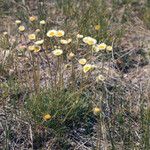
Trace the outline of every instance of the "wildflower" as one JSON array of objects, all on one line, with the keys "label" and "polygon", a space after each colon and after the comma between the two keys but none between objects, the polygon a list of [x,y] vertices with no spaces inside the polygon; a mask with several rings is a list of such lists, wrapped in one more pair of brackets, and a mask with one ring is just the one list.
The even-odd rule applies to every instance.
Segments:
[{"label": "wildflower", "polygon": [[99,48],[97,45],[93,45],[93,51],[98,52],[99,52],[100,49]]},{"label": "wildflower", "polygon": [[113,47],[111,46],[107,46],[106,49],[108,51],[112,51],[113,49]]},{"label": "wildflower", "polygon": [[92,65],[91,64],[87,64],[83,66],[83,72],[85,73],[89,72],[92,68]]},{"label": "wildflower", "polygon": [[29,47],[28,45],[28,50],[33,51],[34,51],[35,47],[34,45],[30,45]]},{"label": "wildflower", "polygon": [[58,30],[56,33],[56,37],[60,37],[64,36],[65,32],[62,30]]},{"label": "wildflower", "polygon": [[3,35],[8,35],[8,32],[4,31],[6,32],[3,32]]},{"label": "wildflower", "polygon": [[77,34],[77,38],[79,39],[83,38],[83,35],[79,34]]},{"label": "wildflower", "polygon": [[96,78],[96,82],[100,81],[104,81],[105,79],[106,78],[102,75],[98,75]]},{"label": "wildflower", "polygon": [[68,55],[68,59],[70,59],[70,60],[76,55],[72,52]]},{"label": "wildflower", "polygon": [[85,37],[84,39],[83,37],[83,42],[89,45],[95,45],[97,43],[96,39],[89,37]]},{"label": "wildflower", "polygon": [[44,42],[44,40],[39,40],[34,43],[37,45],[42,45]]},{"label": "wildflower", "polygon": [[81,65],[85,65],[87,61],[86,59],[82,58],[83,59],[79,59],[78,61]]},{"label": "wildflower", "polygon": [[102,44],[97,45],[100,51],[101,50],[105,50],[107,46],[105,43],[100,43]]},{"label": "wildflower", "polygon": [[47,121],[51,119],[53,117],[49,114],[47,114],[43,116],[44,121]]},{"label": "wildflower", "polygon": [[34,52],[38,52],[42,49],[41,48],[40,46],[34,46]]},{"label": "wildflower", "polygon": [[25,28],[24,26],[19,26],[19,28],[18,28],[20,32],[22,32],[26,29]]},{"label": "wildflower", "polygon": [[57,31],[55,30],[50,30],[47,32],[47,36],[50,37],[54,37],[56,35]]},{"label": "wildflower", "polygon": [[17,24],[21,24],[21,20],[16,20],[15,23]]},{"label": "wildflower", "polygon": [[96,115],[101,112],[100,108],[96,107],[93,109],[93,113]]},{"label": "wildflower", "polygon": [[35,34],[29,34],[28,36],[29,40],[35,40],[36,38]]},{"label": "wildflower", "polygon": [[34,21],[38,19],[37,18],[36,16],[30,16],[29,19],[32,23]]},{"label": "wildflower", "polygon": [[40,32],[40,29],[36,29],[35,31],[36,33]]},{"label": "wildflower", "polygon": [[95,30],[98,30],[96,31],[100,30],[100,25],[95,25],[94,29],[95,27]]},{"label": "wildflower", "polygon": [[71,64],[67,64],[63,67],[66,69],[70,68],[71,66]]},{"label": "wildflower", "polygon": [[59,56],[62,55],[63,51],[60,49],[56,49],[53,51],[52,52],[55,56]]},{"label": "wildflower", "polygon": [[65,45],[70,43],[72,40],[73,39],[69,39],[67,40],[62,39],[61,38],[60,43]]},{"label": "wildflower", "polygon": [[46,24],[45,20],[41,20],[40,23],[41,25],[45,25]]}]

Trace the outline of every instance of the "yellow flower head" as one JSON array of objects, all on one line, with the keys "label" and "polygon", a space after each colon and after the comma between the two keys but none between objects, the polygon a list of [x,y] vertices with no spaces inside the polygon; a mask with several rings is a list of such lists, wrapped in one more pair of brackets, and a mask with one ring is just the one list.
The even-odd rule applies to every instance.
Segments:
[{"label": "yellow flower head", "polygon": [[75,55],[72,51],[70,54],[69,52],[68,59],[70,59],[71,60]]},{"label": "yellow flower head", "polygon": [[112,51],[113,49],[113,47],[111,46],[107,46],[106,49],[108,51]]},{"label": "yellow flower head", "polygon": [[98,75],[96,78],[97,83],[99,81],[104,81],[105,79],[106,78],[102,75]]},{"label": "yellow flower head", "polygon": [[92,68],[92,65],[91,64],[87,64],[83,66],[83,72],[85,73],[89,72]]},{"label": "yellow flower head", "polygon": [[49,30],[47,33],[48,38],[49,37],[53,37],[56,36],[57,31],[55,30]]},{"label": "yellow flower head", "polygon": [[107,46],[105,43],[100,43],[102,44],[97,45],[100,51],[101,50],[105,50]]},{"label": "yellow flower head", "polygon": [[94,29],[95,27],[95,30],[98,30],[96,31],[100,30],[100,25],[95,25]]},{"label": "yellow flower head", "polygon": [[29,19],[32,23],[34,21],[38,19],[37,18],[36,16],[30,16]]},{"label": "yellow flower head", "polygon": [[81,65],[85,65],[87,61],[85,58],[81,58],[83,59],[79,59],[78,61]]},{"label": "yellow flower head", "polygon": [[58,30],[56,33],[56,37],[60,37],[64,36],[65,32],[62,30]]},{"label": "yellow flower head", "polygon": [[96,107],[93,109],[93,113],[96,115],[101,112],[100,108]]},{"label": "yellow flower head", "polygon": [[41,20],[40,23],[41,25],[45,25],[46,24],[45,20]]},{"label": "yellow flower head", "polygon": [[4,31],[6,32],[3,32],[3,35],[6,35],[4,36],[8,35],[8,32]]},{"label": "yellow flower head", "polygon": [[34,51],[35,47],[34,45],[30,45],[29,47],[28,45],[28,50],[33,51]]},{"label": "yellow flower head", "polygon": [[35,31],[36,33],[40,32],[40,29],[36,29]]},{"label": "yellow flower head", "polygon": [[89,45],[95,45],[97,43],[96,39],[89,37],[84,37],[83,40],[83,42]]},{"label": "yellow flower head", "polygon": [[16,20],[15,23],[17,24],[21,24],[21,20]]},{"label": "yellow flower head", "polygon": [[47,121],[51,119],[53,117],[49,114],[47,114],[43,116],[44,121]]},{"label": "yellow flower head", "polygon": [[44,42],[44,40],[39,40],[34,43],[37,45],[42,45]]},{"label": "yellow flower head", "polygon": [[79,34],[77,34],[77,38],[79,39],[83,38],[83,35]]},{"label": "yellow flower head", "polygon": [[19,26],[19,28],[18,28],[20,32],[22,32],[26,29],[25,28],[24,26]]},{"label": "yellow flower head", "polygon": [[34,51],[35,53],[40,51],[41,49],[41,47],[36,45],[34,47]]},{"label": "yellow flower head", "polygon": [[28,36],[29,40],[35,40],[36,39],[36,35],[34,34],[29,34]]},{"label": "yellow flower head", "polygon": [[93,49],[91,49],[95,52],[99,52],[100,49],[99,48],[97,45],[93,45]]},{"label": "yellow flower head", "polygon": [[63,51],[60,49],[56,49],[53,51],[52,52],[55,56],[59,56],[62,55]]},{"label": "yellow flower head", "polygon": [[72,39],[68,39],[66,40],[62,39],[61,38],[60,43],[65,45],[71,43]]}]

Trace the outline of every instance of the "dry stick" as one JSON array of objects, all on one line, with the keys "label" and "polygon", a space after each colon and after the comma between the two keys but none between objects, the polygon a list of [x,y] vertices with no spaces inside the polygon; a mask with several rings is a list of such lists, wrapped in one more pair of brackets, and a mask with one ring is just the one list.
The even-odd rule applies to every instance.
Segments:
[{"label": "dry stick", "polygon": [[[53,83],[52,74],[51,67],[49,59],[47,55],[47,52],[44,51],[44,54],[48,64],[49,69],[49,73],[51,85],[51,89],[53,90],[53,86],[54,88]],[[48,52],[48,49],[47,50]]]}]

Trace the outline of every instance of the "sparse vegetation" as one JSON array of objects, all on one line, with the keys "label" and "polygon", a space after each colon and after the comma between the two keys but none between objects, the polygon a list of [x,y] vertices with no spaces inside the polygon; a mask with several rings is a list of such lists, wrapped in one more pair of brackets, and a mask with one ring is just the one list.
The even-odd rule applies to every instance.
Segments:
[{"label": "sparse vegetation", "polygon": [[33,1],[23,0],[10,0],[4,1],[0,0],[1,31],[0,44],[0,119],[1,149],[30,149],[45,150],[50,149],[59,150],[101,150],[105,149],[120,150],[150,150],[150,104],[149,61],[149,32],[148,26],[149,18],[148,14],[149,10],[149,1],[123,0],[119,1],[115,0],[111,1],[99,0],[58,0],[54,1],[42,0]]}]

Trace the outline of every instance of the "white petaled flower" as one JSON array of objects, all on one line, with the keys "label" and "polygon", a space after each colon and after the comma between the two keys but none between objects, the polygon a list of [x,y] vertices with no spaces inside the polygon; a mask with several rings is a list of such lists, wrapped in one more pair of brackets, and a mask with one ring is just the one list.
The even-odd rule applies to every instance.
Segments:
[{"label": "white petaled flower", "polygon": [[63,51],[60,49],[56,49],[53,51],[52,52],[55,56],[59,56],[62,55]]},{"label": "white petaled flower", "polygon": [[39,40],[34,43],[37,45],[42,45],[44,42],[44,40]]},{"label": "white petaled flower", "polygon": [[99,52],[100,49],[99,48],[97,45],[93,45],[93,51],[95,52]]},{"label": "white petaled flower", "polygon": [[41,20],[40,23],[41,25],[45,25],[46,24],[45,20]]},{"label": "white petaled flower", "polygon": [[106,78],[102,75],[98,75],[96,78],[96,82],[100,81],[104,81],[105,79]]},{"label": "white petaled flower", "polygon": [[16,20],[15,23],[17,24],[21,24],[21,20]]},{"label": "white petaled flower", "polygon": [[77,34],[77,38],[79,39],[83,38],[83,35],[79,34]]},{"label": "white petaled flower", "polygon": [[108,51],[112,51],[113,49],[113,47],[111,46],[107,46],[106,49]]},{"label": "white petaled flower", "polygon": [[89,37],[84,37],[83,40],[83,42],[89,45],[95,45],[97,42],[97,40],[93,38]]},{"label": "white petaled flower", "polygon": [[55,36],[57,37],[61,37],[64,36],[65,32],[63,30],[59,30],[57,31]]},{"label": "white petaled flower", "polygon": [[87,64],[83,66],[83,72],[85,73],[89,72],[92,68],[92,65],[91,64]]},{"label": "white petaled flower", "polygon": [[57,31],[55,30],[49,30],[46,35],[49,37],[53,37],[56,36]]},{"label": "white petaled flower", "polygon": [[100,51],[101,50],[105,50],[107,46],[105,43],[102,43],[97,45]]},{"label": "white petaled flower", "polygon": [[68,39],[66,40],[62,39],[61,38],[60,43],[65,45],[70,43],[72,40],[73,39]]},{"label": "white petaled flower", "polygon": [[87,62],[88,61],[84,58],[79,59],[78,61],[81,65],[85,65]]}]

